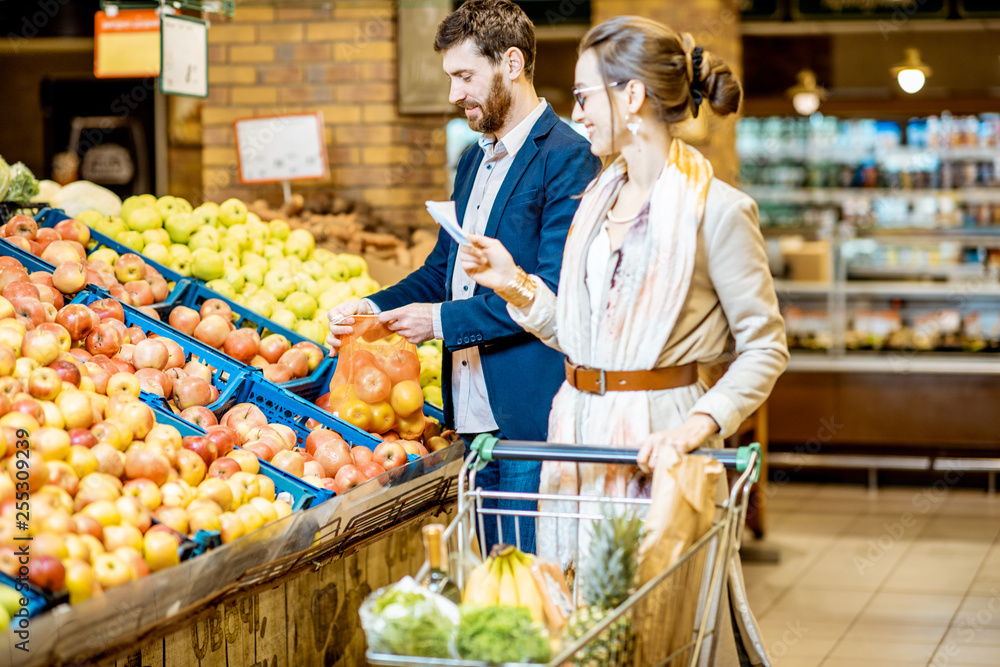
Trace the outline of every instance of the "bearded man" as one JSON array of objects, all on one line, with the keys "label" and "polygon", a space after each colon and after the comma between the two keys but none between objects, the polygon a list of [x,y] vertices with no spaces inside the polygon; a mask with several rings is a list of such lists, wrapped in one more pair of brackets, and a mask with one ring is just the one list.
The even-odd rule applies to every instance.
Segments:
[{"label": "bearded man", "polygon": [[[533,25],[521,9],[510,0],[468,0],[439,24],[434,45],[451,83],[449,100],[463,109],[470,128],[483,134],[479,142],[466,150],[458,165],[453,196],[459,221],[466,232],[497,238],[511,251],[517,264],[556,290],[564,243],[581,194],[600,169],[600,160],[591,154],[589,142],[560,120],[545,100],[538,97],[533,84],[536,51]],[[514,440],[545,440],[552,399],[564,379],[563,356],[523,331],[508,315],[505,300],[476,284],[456,262],[457,244],[442,229],[436,245],[423,266],[398,283],[364,300],[346,303],[330,311],[330,344],[339,346],[339,336],[351,334],[352,315],[378,313],[391,329],[415,344],[440,338],[445,348],[442,389],[446,421],[468,441],[483,431]],[[477,475],[477,487],[508,492],[538,492],[540,464],[535,462],[495,461]],[[512,517],[504,517],[502,540],[495,522],[487,520],[484,539],[488,544],[520,542],[523,551],[535,552],[534,520],[521,520],[517,537]],[[498,506],[509,509],[534,509],[534,503],[504,500]]]}]

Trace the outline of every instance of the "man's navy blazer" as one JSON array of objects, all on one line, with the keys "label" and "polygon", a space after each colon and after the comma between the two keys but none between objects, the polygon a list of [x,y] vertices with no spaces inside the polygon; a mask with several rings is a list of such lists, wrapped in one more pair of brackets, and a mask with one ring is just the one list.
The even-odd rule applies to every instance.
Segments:
[{"label": "man's navy blazer", "polygon": [[[510,319],[504,300],[489,289],[476,285],[472,298],[452,300],[452,276],[457,258],[457,244],[441,229],[437,243],[423,266],[395,285],[369,297],[383,311],[414,303],[442,303],[441,318],[444,348],[451,352],[478,345],[492,413],[504,436],[516,440],[545,440],[552,400],[564,378],[563,355],[545,345]],[[600,160],[590,152],[590,143],[561,121],[549,106],[538,119],[517,155],[500,188],[484,233],[501,241],[522,269],[538,276],[554,291],[557,287],[566,237],[581,194],[600,169]],[[458,164],[454,195],[459,223],[463,220],[475,178],[484,154],[478,143],[466,149]],[[451,385],[451,354],[445,354],[442,372],[442,389],[446,425],[454,424]]]}]

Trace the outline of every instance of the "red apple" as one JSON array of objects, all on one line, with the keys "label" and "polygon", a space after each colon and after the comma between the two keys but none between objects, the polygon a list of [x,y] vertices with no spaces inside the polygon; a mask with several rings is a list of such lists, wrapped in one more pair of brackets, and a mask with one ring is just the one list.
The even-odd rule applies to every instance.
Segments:
[{"label": "red apple", "polygon": [[209,477],[217,477],[223,479],[229,479],[234,473],[242,471],[240,463],[236,460],[227,456],[223,456],[215,460],[209,468],[207,475]]},{"label": "red apple", "polygon": [[87,284],[87,273],[86,268],[82,262],[68,262],[57,267],[53,273],[52,278],[53,287],[63,294],[75,294],[81,291]]},{"label": "red apple", "polygon": [[223,347],[224,352],[229,356],[242,363],[248,363],[258,354],[258,343],[252,334],[247,330],[244,329],[233,332],[226,337]]},{"label": "red apple", "polygon": [[348,445],[342,441],[330,441],[316,448],[312,455],[316,462],[320,463],[324,471],[324,476],[329,477],[335,477],[340,468],[346,465],[355,463]]},{"label": "red apple", "polygon": [[125,284],[125,289],[131,300],[132,305],[139,307],[142,306],[149,306],[155,302],[155,298],[150,284],[144,280],[132,280]]},{"label": "red apple", "polygon": [[[58,359],[49,364],[48,368],[56,372],[61,382],[66,382],[71,384],[76,387],[80,386],[82,377],[79,369],[74,363]],[[29,386],[30,384],[30,375],[29,377]]]},{"label": "red apple", "polygon": [[200,455],[204,461],[206,466],[210,466],[213,461],[218,457],[218,451],[216,443],[203,436],[187,436],[183,438],[183,447]]},{"label": "red apple", "polygon": [[185,364],[185,352],[178,342],[168,338],[157,337],[157,339],[167,347],[168,351],[168,360],[164,370],[178,368],[183,368]]},{"label": "red apple", "polygon": [[147,510],[152,511],[156,510],[161,504],[162,498],[159,486],[151,480],[144,477],[140,477],[129,481],[124,484],[122,491],[123,497],[133,497],[138,499]]},{"label": "red apple", "polygon": [[[178,473],[181,479],[191,486],[196,486],[205,478],[208,466],[202,456],[202,452],[194,449],[182,449],[176,453]],[[210,455],[211,453],[210,448],[203,448]]]},{"label": "red apple", "polygon": [[389,377],[382,371],[372,366],[364,366],[356,372],[354,381],[355,389],[359,399],[370,404],[377,404],[388,400],[390,396],[391,384]]},{"label": "red apple", "polygon": [[211,425],[206,428],[206,433],[205,437],[216,443],[218,455],[225,456],[231,452],[240,442],[240,437],[238,432],[232,427],[220,425]]},{"label": "red apple", "polygon": [[96,355],[101,354],[112,357],[119,352],[123,344],[124,337],[122,333],[107,321],[103,321],[96,326],[88,336],[86,340],[86,348],[92,354]]},{"label": "red apple", "polygon": [[275,454],[274,450],[270,445],[265,442],[259,441],[246,442],[241,448],[252,453],[260,459],[267,461],[271,461]]},{"label": "red apple", "polygon": [[192,335],[201,320],[199,312],[185,306],[177,306],[171,312],[168,319],[170,326],[188,335]]},{"label": "red apple", "polygon": [[165,367],[168,360],[168,351],[165,345],[158,340],[152,339],[147,339],[139,342],[135,347],[133,354],[133,364],[136,369],[151,368],[161,370]]},{"label": "red apple", "polygon": [[294,348],[285,352],[279,359],[278,364],[286,366],[291,370],[293,377],[298,378],[305,377],[309,372],[308,356],[303,350]]},{"label": "red apple", "polygon": [[209,315],[200,322],[195,329],[193,334],[195,338],[209,346],[218,349],[222,347],[229,333],[229,329],[228,322],[219,315]]},{"label": "red apple", "polygon": [[[70,241],[74,241],[86,245],[89,243],[91,236],[89,228],[81,221],[73,218],[69,218],[61,221],[55,225],[53,231],[57,234],[59,238]],[[40,234],[48,229],[41,229],[38,234]]]},{"label": "red apple", "polygon": [[182,410],[192,407],[199,406],[206,406],[212,402],[212,386],[202,378],[188,376],[180,379],[174,386],[173,395],[178,407]]},{"label": "red apple", "polygon": [[367,479],[371,479],[385,473],[386,471],[383,467],[372,461],[370,461],[357,464],[358,469],[362,472]]},{"label": "red apple", "polygon": [[213,412],[204,406],[193,406],[183,410],[178,416],[182,419],[196,425],[205,430],[212,426],[217,425],[218,421]]},{"label": "red apple", "polygon": [[268,364],[263,369],[263,374],[266,379],[277,384],[288,382],[293,378],[293,372],[290,366],[278,364]]},{"label": "red apple", "polygon": [[372,450],[364,446],[355,446],[351,448],[351,454],[355,464],[361,465],[360,464],[373,461],[373,454]]},{"label": "red apple", "polygon": [[151,480],[159,486],[167,482],[171,468],[170,464],[165,455],[150,449],[141,449],[137,447],[132,447],[126,452],[125,469],[126,477],[130,479],[145,478]]},{"label": "red apple", "polygon": [[118,258],[114,266],[115,275],[119,282],[124,284],[133,281],[140,281],[145,277],[146,271],[146,265],[142,258],[138,255],[133,253],[127,253]]},{"label": "red apple", "polygon": [[89,304],[89,308],[96,313],[101,320],[109,319],[114,319],[124,323],[124,310],[121,303],[112,298],[107,299],[102,299]]},{"label": "red apple", "polygon": [[278,334],[271,334],[261,339],[259,350],[260,355],[269,363],[273,364],[277,363],[281,356],[291,348],[290,342],[285,336]]},{"label": "red apple", "polygon": [[373,453],[373,461],[387,470],[391,470],[406,464],[407,460],[407,454],[404,448],[397,442],[383,442],[376,447]]},{"label": "red apple", "polygon": [[50,555],[40,555],[28,559],[28,581],[40,587],[53,592],[61,591],[64,587],[66,571],[64,565],[60,559]]},{"label": "red apple", "polygon": [[363,472],[355,465],[348,464],[341,467],[336,476],[335,481],[338,495],[345,493],[351,489],[365,482],[366,478]]}]

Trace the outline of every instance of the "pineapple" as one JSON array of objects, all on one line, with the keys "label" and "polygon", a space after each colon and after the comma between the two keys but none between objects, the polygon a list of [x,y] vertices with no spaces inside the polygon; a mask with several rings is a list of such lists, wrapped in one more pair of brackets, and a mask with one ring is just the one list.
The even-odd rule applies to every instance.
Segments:
[{"label": "pineapple", "polygon": [[[644,521],[640,516],[627,512],[617,516],[611,508],[604,508],[605,521],[594,521],[590,549],[590,555],[585,567],[579,574],[579,582],[584,604],[575,611],[568,621],[564,641],[568,644],[576,641],[602,621],[619,605],[627,599],[634,585],[638,569],[638,551],[644,532]],[[599,667],[628,664],[632,641],[631,612],[627,612],[616,620],[577,654],[569,664],[579,667]]]}]

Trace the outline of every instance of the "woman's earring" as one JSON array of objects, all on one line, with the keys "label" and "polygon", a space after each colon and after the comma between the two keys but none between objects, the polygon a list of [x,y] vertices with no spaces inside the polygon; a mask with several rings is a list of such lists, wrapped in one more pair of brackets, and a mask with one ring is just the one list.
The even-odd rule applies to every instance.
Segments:
[{"label": "woman's earring", "polygon": [[630,115],[627,120],[626,126],[629,131],[633,136],[637,136],[642,122],[641,118],[637,116]]}]

